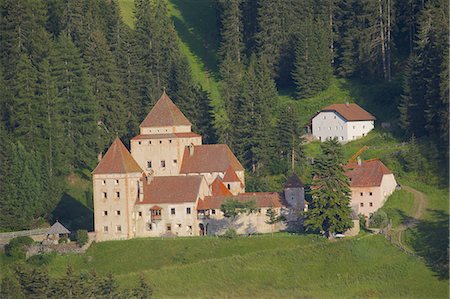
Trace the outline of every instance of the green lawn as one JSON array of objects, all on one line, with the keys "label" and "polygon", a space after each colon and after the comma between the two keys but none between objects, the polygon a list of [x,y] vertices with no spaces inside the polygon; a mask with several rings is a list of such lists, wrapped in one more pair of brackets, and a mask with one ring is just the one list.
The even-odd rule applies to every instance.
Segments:
[{"label": "green lawn", "polygon": [[402,190],[398,190],[393,193],[388,199],[384,205],[382,209],[386,212],[389,218],[392,222],[393,228],[405,222],[409,218],[413,216],[412,212],[414,203],[414,198],[412,194],[406,191]]},{"label": "green lawn", "polygon": [[273,237],[269,235],[253,237],[243,237],[232,240],[209,238],[143,239],[98,243],[84,255],[58,256],[50,265],[51,274],[62,274],[66,265],[72,264],[76,270],[93,269],[100,273],[105,273],[111,270],[117,277],[123,287],[134,285],[142,272],[153,288],[156,297],[179,297],[202,298],[225,297],[231,298],[242,297],[264,298],[297,297],[327,298],[346,297],[387,297],[444,298],[448,297],[447,281],[441,281],[418,259],[407,255],[393,247],[381,236],[368,235],[363,237],[331,242],[312,236],[294,236],[279,233]]}]

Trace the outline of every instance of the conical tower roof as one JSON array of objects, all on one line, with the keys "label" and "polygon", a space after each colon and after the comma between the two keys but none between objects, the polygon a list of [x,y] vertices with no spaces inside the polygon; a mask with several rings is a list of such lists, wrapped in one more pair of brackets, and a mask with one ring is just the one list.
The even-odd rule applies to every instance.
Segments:
[{"label": "conical tower roof", "polygon": [[304,187],[304,185],[299,178],[294,172],[288,179],[285,185],[285,188],[300,188]]},{"label": "conical tower roof", "polygon": [[172,101],[164,91],[162,95],[144,120],[140,125],[140,127],[153,127],[176,126],[190,126],[192,125],[188,119],[184,115]]},{"label": "conical tower roof", "polygon": [[125,173],[142,172],[142,170],[124,145],[119,138],[116,138],[107,152],[103,158],[92,173],[95,174]]}]

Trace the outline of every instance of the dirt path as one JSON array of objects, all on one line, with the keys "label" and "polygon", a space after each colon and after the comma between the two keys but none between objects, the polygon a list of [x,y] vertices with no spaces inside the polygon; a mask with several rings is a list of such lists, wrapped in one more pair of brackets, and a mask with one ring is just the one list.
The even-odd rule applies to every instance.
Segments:
[{"label": "dirt path", "polygon": [[415,253],[403,242],[404,236],[406,230],[415,226],[422,217],[426,208],[427,203],[427,199],[426,195],[419,191],[415,189],[408,186],[403,185],[402,188],[406,191],[414,195],[413,213],[412,218],[407,220],[407,221],[396,228],[391,230],[389,233],[392,242],[397,245],[405,251],[411,253]]}]

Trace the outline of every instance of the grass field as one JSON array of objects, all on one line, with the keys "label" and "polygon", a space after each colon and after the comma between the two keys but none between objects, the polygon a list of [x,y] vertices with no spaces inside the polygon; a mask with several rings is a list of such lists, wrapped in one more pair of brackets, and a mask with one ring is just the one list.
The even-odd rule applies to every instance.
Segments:
[{"label": "grass field", "polygon": [[403,253],[392,246],[381,236],[367,235],[359,238],[330,242],[313,236],[277,234],[273,238],[269,235],[252,237],[243,237],[232,240],[211,238],[143,239],[98,243],[83,256],[58,256],[50,265],[51,274],[58,275],[64,272],[65,265],[72,264],[76,270],[93,269],[100,273],[114,272],[123,287],[135,285],[139,275],[143,274],[153,287],[156,297],[175,297],[208,298],[218,297],[237,298],[323,297],[388,297],[443,298],[448,296],[447,281],[441,281],[419,260]]}]

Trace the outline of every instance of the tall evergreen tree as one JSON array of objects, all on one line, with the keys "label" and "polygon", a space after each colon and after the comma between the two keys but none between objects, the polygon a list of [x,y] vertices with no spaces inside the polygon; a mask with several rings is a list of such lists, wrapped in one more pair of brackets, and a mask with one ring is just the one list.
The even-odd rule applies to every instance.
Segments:
[{"label": "tall evergreen tree", "polygon": [[343,155],[341,146],[337,140],[333,139],[325,142],[321,144],[321,153],[315,161],[313,168],[313,183],[311,187],[311,193],[312,199],[308,206],[308,210],[306,213],[305,223],[308,229],[312,230],[323,231],[328,238],[332,238],[334,233],[343,232],[347,229],[352,227],[352,222],[350,216],[351,211],[350,204],[350,196],[349,181],[344,172],[343,165]]}]

